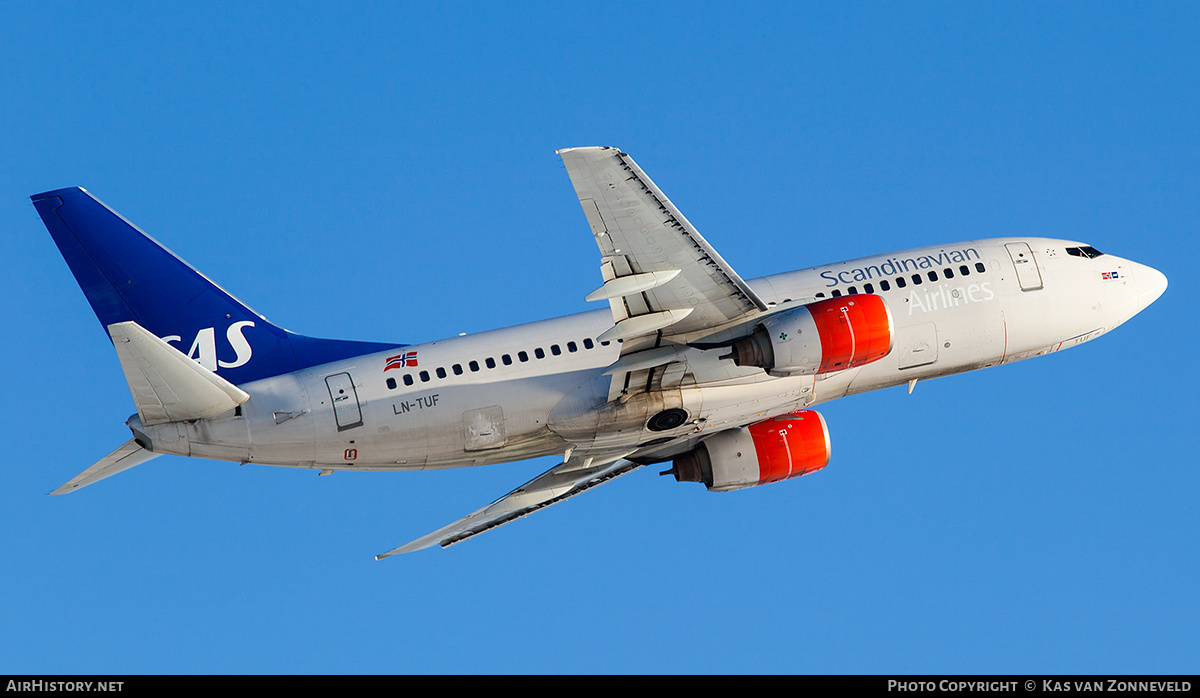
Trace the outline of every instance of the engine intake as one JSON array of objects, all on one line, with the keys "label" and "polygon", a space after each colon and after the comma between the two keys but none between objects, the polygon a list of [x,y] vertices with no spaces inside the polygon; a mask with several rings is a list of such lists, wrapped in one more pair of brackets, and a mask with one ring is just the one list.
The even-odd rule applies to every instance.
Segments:
[{"label": "engine intake", "polygon": [[882,297],[870,293],[822,300],[768,317],[750,335],[734,343],[732,358],[737,365],[759,367],[776,376],[809,375],[835,372],[877,361],[890,353],[893,341],[893,325],[891,313]]}]

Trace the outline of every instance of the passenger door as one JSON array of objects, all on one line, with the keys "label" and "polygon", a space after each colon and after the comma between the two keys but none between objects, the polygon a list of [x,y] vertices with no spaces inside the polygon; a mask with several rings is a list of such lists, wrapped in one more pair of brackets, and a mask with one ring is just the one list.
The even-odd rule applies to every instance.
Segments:
[{"label": "passenger door", "polygon": [[1005,245],[1015,268],[1018,280],[1023,291],[1031,291],[1043,289],[1043,281],[1029,245],[1023,242],[1018,243],[1009,243]]}]

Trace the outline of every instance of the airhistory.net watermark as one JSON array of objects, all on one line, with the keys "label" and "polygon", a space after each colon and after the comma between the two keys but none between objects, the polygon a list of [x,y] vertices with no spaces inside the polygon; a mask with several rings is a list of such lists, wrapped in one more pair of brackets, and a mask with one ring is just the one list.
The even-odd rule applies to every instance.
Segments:
[{"label": "airhistory.net watermark", "polygon": [[35,679],[29,680],[19,680],[11,679],[6,682],[5,690],[12,692],[119,692],[123,690],[125,681],[72,681]]}]

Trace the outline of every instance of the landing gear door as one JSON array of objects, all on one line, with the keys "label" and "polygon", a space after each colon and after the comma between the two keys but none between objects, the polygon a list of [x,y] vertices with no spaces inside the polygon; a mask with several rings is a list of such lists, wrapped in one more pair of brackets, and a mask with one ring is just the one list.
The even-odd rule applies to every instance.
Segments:
[{"label": "landing gear door", "polygon": [[356,391],[350,373],[343,373],[329,375],[325,379],[331,398],[338,430],[342,431],[363,425],[362,414]]},{"label": "landing gear door", "polygon": [[1018,280],[1023,291],[1031,291],[1043,289],[1043,284],[1041,276],[1031,250],[1027,243],[1019,242],[1017,243],[1009,243],[1005,245],[1015,268]]}]

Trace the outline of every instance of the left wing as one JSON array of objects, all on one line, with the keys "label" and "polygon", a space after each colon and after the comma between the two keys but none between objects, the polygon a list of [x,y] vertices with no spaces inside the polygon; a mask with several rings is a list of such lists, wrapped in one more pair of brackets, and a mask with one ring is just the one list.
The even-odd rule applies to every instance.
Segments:
[{"label": "left wing", "polygon": [[395,554],[425,549],[436,544],[444,548],[513,521],[577,495],[635,470],[643,466],[617,457],[604,462],[596,462],[600,459],[573,457],[540,475],[487,506],[436,531],[402,546],[376,556],[377,561]]}]

